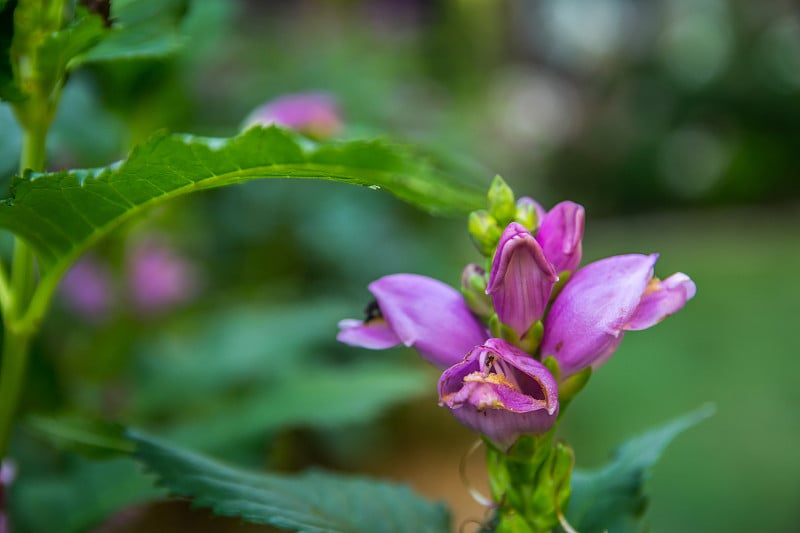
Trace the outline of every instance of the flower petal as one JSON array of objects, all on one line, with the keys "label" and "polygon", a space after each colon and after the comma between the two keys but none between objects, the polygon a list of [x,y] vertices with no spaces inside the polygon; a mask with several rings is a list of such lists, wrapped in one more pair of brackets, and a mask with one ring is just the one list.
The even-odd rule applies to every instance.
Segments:
[{"label": "flower petal", "polygon": [[532,324],[542,318],[553,287],[558,278],[553,267],[548,261],[540,245],[528,230],[516,223],[510,223],[502,234],[493,262],[488,286],[486,292],[491,295],[494,307],[500,321],[512,327],[521,338]]},{"label": "flower petal", "polygon": [[370,284],[369,289],[376,298],[381,313],[390,328],[406,346],[414,346],[426,360],[441,368],[445,368],[459,361],[474,347],[481,344],[487,337],[486,329],[470,311],[460,292],[436,279],[413,274],[396,274],[384,277]]},{"label": "flower petal", "polygon": [[553,304],[544,323],[544,334],[541,345],[542,358],[553,356],[559,361],[562,379],[589,366],[597,367],[610,357],[621,342],[623,331],[634,315],[641,299],[653,274],[653,268],[658,256],[650,255],[631,254],[611,257],[590,264],[577,271],[567,283]]},{"label": "flower petal", "polygon": [[386,349],[401,344],[401,341],[394,332],[383,319],[376,319],[365,322],[354,319],[346,319],[339,322],[338,326],[341,330],[337,336],[337,341],[351,345],[371,349]]},{"label": "flower petal", "polygon": [[675,313],[681,309],[687,301],[694,297],[696,290],[695,284],[686,274],[676,273],[662,281],[653,279],[648,286],[633,316],[625,326],[625,330],[640,330],[648,328],[656,324],[668,316]]},{"label": "flower petal", "polygon": [[585,212],[582,206],[573,202],[565,201],[554,206],[545,216],[536,235],[536,239],[541,245],[547,259],[554,265],[556,272],[573,271],[579,266],[582,255],[582,239],[584,231],[584,224]]}]

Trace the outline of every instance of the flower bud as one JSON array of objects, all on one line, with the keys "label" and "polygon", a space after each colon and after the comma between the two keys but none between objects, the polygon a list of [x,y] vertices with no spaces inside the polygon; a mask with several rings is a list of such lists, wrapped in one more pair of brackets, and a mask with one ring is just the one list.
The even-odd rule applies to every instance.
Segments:
[{"label": "flower bud", "polygon": [[538,227],[540,221],[544,216],[545,211],[543,209],[539,204],[529,197],[523,197],[516,201],[516,214],[513,220],[532,232],[535,232]]},{"label": "flower bud", "polygon": [[494,312],[491,300],[485,292],[487,283],[486,274],[483,268],[475,264],[468,264],[464,269],[462,273],[462,286],[461,291],[468,306],[472,312],[481,317],[490,317]]},{"label": "flower bud", "polygon": [[516,214],[516,210],[514,194],[511,189],[499,175],[496,175],[491,184],[487,195],[488,199],[489,213],[498,221],[499,225],[504,226],[513,221]]},{"label": "flower bud", "polygon": [[485,256],[489,257],[493,254],[501,235],[501,229],[496,219],[486,210],[478,210],[470,213],[468,221],[468,226],[469,232],[480,252]]}]

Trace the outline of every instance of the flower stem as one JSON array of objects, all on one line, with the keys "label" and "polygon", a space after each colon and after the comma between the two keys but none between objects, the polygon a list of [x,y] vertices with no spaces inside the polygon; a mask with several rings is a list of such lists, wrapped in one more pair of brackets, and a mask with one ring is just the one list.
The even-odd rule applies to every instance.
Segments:
[{"label": "flower stem", "polygon": [[[31,337],[37,332],[41,316],[32,317],[27,312],[36,289],[35,268],[33,254],[27,243],[17,237],[15,243],[10,280],[3,269],[0,281],[0,301],[3,313],[3,340],[2,363],[0,367],[0,459],[6,456],[20,399],[23,392]],[[46,137],[49,126],[49,119],[39,123],[27,124],[23,137],[20,165],[20,174],[27,169],[44,170]]]},{"label": "flower stem", "polygon": [[27,364],[29,343],[31,335],[27,332],[18,333],[5,327],[3,343],[3,364],[0,376],[0,457],[5,456],[11,435],[14,417],[23,388]]}]

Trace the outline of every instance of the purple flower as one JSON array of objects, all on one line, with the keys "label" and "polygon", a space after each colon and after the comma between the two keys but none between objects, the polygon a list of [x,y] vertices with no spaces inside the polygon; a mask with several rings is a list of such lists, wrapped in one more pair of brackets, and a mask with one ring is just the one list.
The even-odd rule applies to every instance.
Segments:
[{"label": "purple flower", "polygon": [[597,367],[607,360],[619,346],[626,330],[639,330],[648,328],[681,309],[696,293],[695,283],[685,274],[677,273],[662,281],[653,277],[653,269],[658,256],[633,254],[610,257],[590,264],[577,271],[568,282],[553,304],[544,322],[544,335],[541,345],[541,358],[552,356],[558,361],[563,378],[590,366]]},{"label": "purple flower", "polygon": [[131,298],[138,311],[146,315],[159,313],[187,301],[193,297],[198,287],[196,272],[191,264],[169,247],[152,239],[150,239],[136,245],[129,259],[129,289]]},{"label": "purple flower", "polygon": [[113,297],[113,282],[111,273],[106,265],[93,256],[86,255],[72,266],[62,280],[60,292],[64,299],[66,306],[85,318],[94,321],[99,321],[106,317],[111,309]]},{"label": "purple flower", "polygon": [[308,92],[302,93],[288,94],[277,98],[259,107],[251,113],[245,121],[245,129],[257,125],[267,126],[273,124],[295,130],[316,139],[324,139],[329,138],[338,133],[342,126],[339,109],[334,98],[330,94],[322,92]]},{"label": "purple flower", "polygon": [[461,362],[444,371],[439,381],[440,405],[447,406],[458,420],[469,428],[485,435],[500,448],[507,450],[520,435],[528,433],[543,433],[549,430],[556,420],[558,409],[558,394],[556,381],[546,367],[521,350],[501,339],[491,338],[482,345],[474,347]]},{"label": "purple flower", "polygon": [[339,322],[340,331],[337,338],[340,342],[371,349],[382,349],[401,344],[415,348],[427,360],[440,368],[446,368],[460,361],[474,347],[481,344],[487,337],[485,328],[470,311],[460,293],[451,287],[434,279],[414,274],[396,274],[381,278],[368,286],[377,301],[367,308],[367,318],[363,321],[350,319]]},{"label": "purple flower", "polygon": [[539,243],[527,229],[518,223],[511,222],[501,236],[493,261],[486,293],[491,295],[494,307],[500,321],[512,327],[521,338],[532,324],[542,318],[553,287],[558,280],[558,276]]},{"label": "purple flower", "polygon": [[565,201],[554,206],[542,219],[535,239],[540,243],[545,255],[555,268],[556,272],[574,271],[579,264],[582,256],[582,239],[584,231],[584,221],[585,213],[583,207],[573,202]]}]

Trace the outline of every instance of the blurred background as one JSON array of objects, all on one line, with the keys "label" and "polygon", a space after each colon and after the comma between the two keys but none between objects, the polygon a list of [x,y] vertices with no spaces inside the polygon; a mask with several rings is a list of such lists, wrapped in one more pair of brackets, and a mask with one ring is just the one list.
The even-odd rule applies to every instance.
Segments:
[{"label": "blurred background", "polygon": [[[621,252],[661,253],[656,275],[684,271],[698,283],[697,297],[681,312],[650,331],[630,333],[615,357],[594,375],[562,428],[584,469],[601,465],[620,441],[708,402],[716,403],[717,415],[677,438],[652,473],[651,531],[793,531],[800,519],[799,337],[790,330],[800,316],[800,15],[792,1],[702,0],[518,0],[170,1],[184,48],[174,58],[87,67],[69,79],[50,140],[50,168],[99,166],[124,157],[130,147],[160,129],[214,136],[235,135],[255,108],[286,94],[323,92],[336,118],[311,134],[344,139],[381,136],[421,145],[456,160],[468,181],[485,183],[500,173],[519,195],[531,195],[547,207],[567,198],[587,207],[584,262]],[[484,515],[458,475],[458,466],[474,438],[436,403],[436,374],[407,349],[372,353],[335,343],[338,319],[361,316],[370,280],[395,272],[421,273],[458,285],[462,266],[478,259],[466,233],[466,219],[435,219],[381,192],[335,184],[275,180],[204,192],[148,214],[87,254],[68,275],[37,345],[25,407],[30,413],[88,414],[115,420],[252,468],[292,471],[311,465],[389,477],[454,506],[454,526]],[[166,528],[246,529],[179,504],[145,505],[154,492],[135,466],[120,459],[92,462],[43,441],[34,418],[15,441],[18,477],[10,496],[19,531],[139,531]],[[0,174],[8,179],[17,166],[19,138],[8,107],[0,104]],[[471,485],[483,487],[479,454],[467,460]],[[336,404],[344,389],[363,394]]]}]

